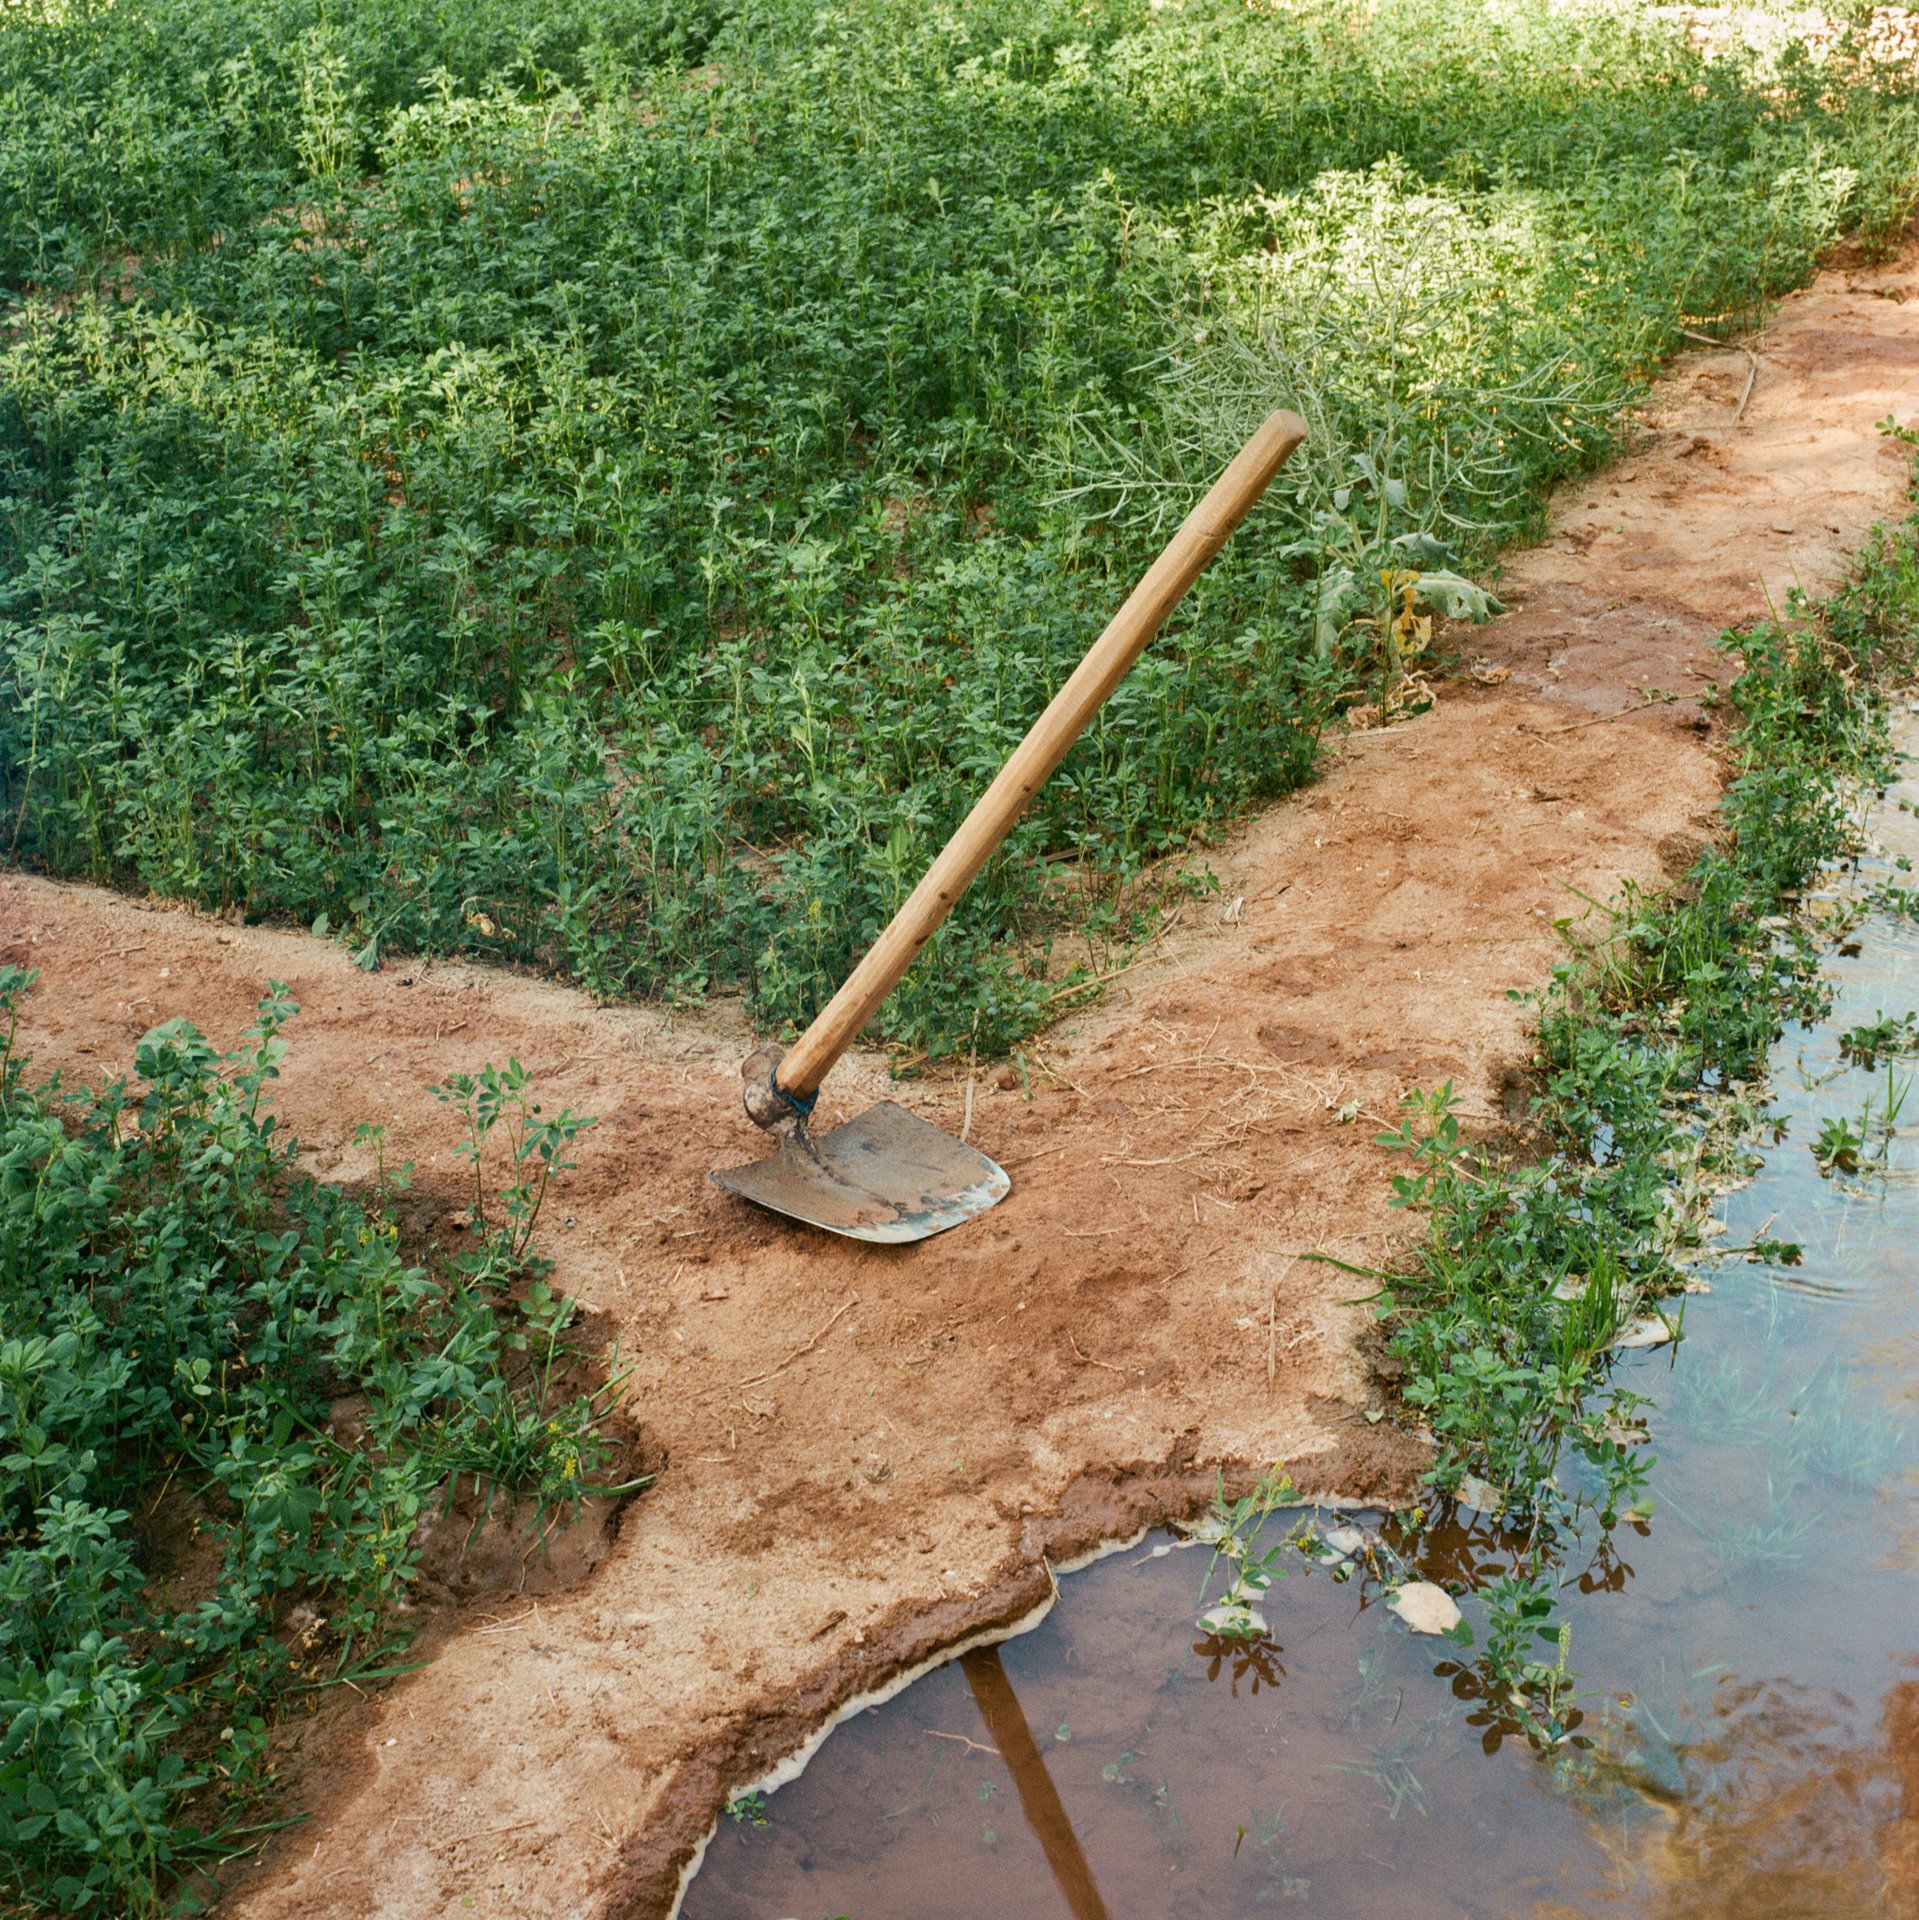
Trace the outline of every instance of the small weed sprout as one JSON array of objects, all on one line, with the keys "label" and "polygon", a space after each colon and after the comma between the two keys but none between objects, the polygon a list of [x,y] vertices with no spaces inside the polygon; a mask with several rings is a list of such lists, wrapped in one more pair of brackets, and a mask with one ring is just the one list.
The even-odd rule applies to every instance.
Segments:
[{"label": "small weed sprout", "polygon": [[1796,1409],[1789,1433],[1789,1473],[1817,1473],[1853,1490],[1863,1491],[1885,1486],[1908,1455],[1906,1430],[1877,1402],[1859,1395],[1850,1380],[1840,1376],[1818,1391],[1809,1389]]},{"label": "small weed sprout", "polygon": [[1430,1738],[1417,1732],[1368,1743],[1363,1760],[1333,1764],[1332,1770],[1352,1774],[1372,1782],[1383,1792],[1380,1808],[1393,1823],[1408,1809],[1427,1815],[1424,1787],[1413,1761],[1430,1745]]},{"label": "small weed sprout", "polygon": [[1262,1905],[1281,1900],[1305,1899],[1310,1897],[1313,1881],[1308,1877],[1291,1873],[1287,1867],[1284,1840],[1290,1823],[1286,1808],[1282,1805],[1254,1819],[1252,1826],[1239,1825],[1235,1838],[1235,1855],[1250,1839],[1268,1877],[1254,1897]]},{"label": "small weed sprout", "polygon": [[[1310,1536],[1304,1522],[1296,1523],[1271,1545],[1261,1544],[1266,1524],[1275,1512],[1297,1502],[1297,1491],[1283,1463],[1274,1463],[1243,1497],[1228,1501],[1223,1472],[1218,1475],[1212,1509],[1194,1529],[1194,1537],[1214,1548],[1201,1588],[1198,1624],[1202,1631],[1222,1639],[1258,1640],[1268,1633],[1268,1624],[1257,1603],[1276,1580],[1287,1576],[1289,1557],[1305,1548]],[[1222,1592],[1209,1605],[1207,1596],[1222,1562],[1228,1574]]]},{"label": "small weed sprout", "polygon": [[1888,1059],[1884,1090],[1867,1094],[1858,1117],[1828,1116],[1809,1147],[1822,1175],[1857,1173],[1869,1167],[1883,1173],[1889,1164],[1892,1144],[1912,1085],[1911,1075],[1901,1079]]},{"label": "small weed sprout", "polygon": [[1811,1152],[1822,1173],[1855,1172],[1868,1142],[1864,1129],[1842,1116],[1832,1116],[1824,1121],[1816,1138],[1811,1144]]},{"label": "small weed sprout", "polygon": [[1919,1013],[1910,1010],[1896,1017],[1878,1015],[1871,1021],[1858,1024],[1839,1035],[1839,1045],[1843,1060],[1869,1070],[1876,1068],[1882,1057],[1909,1055],[1919,1051]]}]

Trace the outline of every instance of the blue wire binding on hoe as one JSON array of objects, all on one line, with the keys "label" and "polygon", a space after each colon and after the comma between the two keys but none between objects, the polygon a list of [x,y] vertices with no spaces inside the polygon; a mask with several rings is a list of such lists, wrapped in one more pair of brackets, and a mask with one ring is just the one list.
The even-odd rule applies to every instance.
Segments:
[{"label": "blue wire binding on hoe", "polygon": [[813,1111],[818,1097],[818,1090],[803,1097],[797,1096],[780,1086],[777,1079],[777,1065],[769,1071],[768,1083],[774,1094],[788,1105],[803,1120],[809,1117]]}]

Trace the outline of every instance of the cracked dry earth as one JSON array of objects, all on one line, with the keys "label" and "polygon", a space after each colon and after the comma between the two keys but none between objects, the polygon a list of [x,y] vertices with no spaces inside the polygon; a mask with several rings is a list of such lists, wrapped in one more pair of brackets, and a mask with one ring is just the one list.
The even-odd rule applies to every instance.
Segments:
[{"label": "cracked dry earth", "polygon": [[[229,1875],[232,1916],[664,1916],[717,1811],[846,1706],[963,1639],[1019,1620],[1049,1595],[1049,1564],[1197,1505],[1219,1464],[1287,1460],[1304,1487],[1386,1499],[1406,1490],[1420,1463],[1407,1441],[1361,1417],[1377,1400],[1349,1278],[1301,1253],[1372,1266],[1404,1244],[1373,1127],[1408,1087],[1454,1079],[1473,1119],[1497,1122],[1518,1090],[1528,1016],[1506,996],[1543,978],[1574,897],[1678,870],[1707,835],[1722,775],[1698,692],[1725,672],[1712,638],[1803,587],[1833,585],[1874,521],[1899,513],[1908,469],[1874,423],[1919,414],[1919,249],[1888,265],[1831,267],[1757,338],[1752,397],[1734,424],[1750,364],[1743,348],[1691,354],[1656,389],[1638,449],[1559,502],[1552,539],[1515,559],[1502,588],[1515,611],[1469,638],[1496,671],[1450,684],[1418,720],[1349,739],[1320,783],[1251,824],[1215,858],[1223,894],[1045,1045],[1030,1097],[1009,1074],[980,1078],[971,1135],[1012,1171],[1011,1198],[971,1226],[911,1249],[861,1247],[760,1215],[708,1185],[707,1172],[762,1150],[739,1105],[736,1064],[752,1036],[720,1017],[676,1021],[464,963],[358,973],[339,947],[20,876],[0,876],[0,958],[42,970],[23,1025],[39,1068],[96,1078],[127,1070],[137,1035],[177,1013],[231,1045],[270,977],[289,982],[302,1007],[278,1104],[322,1176],[364,1178],[355,1124],[380,1121],[434,1217],[461,1207],[450,1116],[426,1091],[446,1070],[517,1054],[548,1098],[598,1115],[546,1236],[560,1280],[634,1365],[630,1399],[663,1475],[609,1527],[577,1584],[477,1600],[442,1622],[432,1663],[379,1696],[288,1730],[284,1770],[308,1822]],[[828,1083],[829,1120],[888,1092],[880,1058],[856,1055]],[[957,1132],[965,1078],[904,1088],[911,1106]]]}]

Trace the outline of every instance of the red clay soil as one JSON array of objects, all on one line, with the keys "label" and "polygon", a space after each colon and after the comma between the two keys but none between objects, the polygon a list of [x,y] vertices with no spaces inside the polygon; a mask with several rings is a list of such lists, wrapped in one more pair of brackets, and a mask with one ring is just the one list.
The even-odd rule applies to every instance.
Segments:
[{"label": "red clay soil", "polygon": [[[314,1739],[292,1797],[317,1817],[232,1878],[229,1912],[254,1920],[326,1915],[662,1916],[716,1812],[841,1708],[964,1637],[1026,1615],[1049,1594],[1048,1564],[1196,1505],[1216,1466],[1287,1460],[1303,1486],[1386,1500],[1406,1493],[1420,1464],[1367,1372],[1352,1279],[1299,1256],[1317,1249],[1361,1266],[1391,1261],[1415,1226],[1387,1208],[1389,1163],[1371,1137],[1407,1088],[1454,1080],[1475,1120],[1497,1122],[1522,1083],[1527,1015],[1507,991],[1537,985],[1557,952],[1551,922],[1631,876],[1653,881],[1687,863],[1709,832],[1722,775],[1697,695],[1725,666],[1709,642],[1799,585],[1832,585],[1874,521],[1900,511],[1907,466],[1874,423],[1919,414],[1919,261],[1829,270],[1754,343],[1758,373],[1742,416],[1745,351],[1704,351],[1673,369],[1647,410],[1644,446],[1562,501],[1551,542],[1516,559],[1503,590],[1517,611],[1468,639],[1492,666],[1412,722],[1351,738],[1319,785],[1251,825],[1216,860],[1224,893],[1045,1048],[1030,1098],[1010,1072],[981,1077],[971,1135],[1012,1171],[1012,1196],[985,1218],[915,1249],[861,1247],[763,1216],[708,1185],[707,1172],[764,1149],[740,1108],[735,1064],[752,1040],[740,1022],[596,1006],[572,991],[463,964],[356,970],[339,947],[21,877],[0,878],[0,957],[42,969],[23,1025],[39,1065],[93,1078],[127,1070],[136,1036],[175,1013],[231,1044],[271,977],[302,1002],[278,1104],[325,1177],[365,1177],[354,1126],[377,1120],[447,1224],[464,1208],[450,1116],[426,1091],[447,1070],[517,1054],[546,1097],[601,1116],[555,1209],[546,1249],[634,1366],[631,1401],[664,1468],[581,1585],[472,1612],[430,1665]],[[827,1084],[828,1120],[889,1092],[881,1059],[858,1056]],[[963,1080],[889,1089],[957,1132]]]}]

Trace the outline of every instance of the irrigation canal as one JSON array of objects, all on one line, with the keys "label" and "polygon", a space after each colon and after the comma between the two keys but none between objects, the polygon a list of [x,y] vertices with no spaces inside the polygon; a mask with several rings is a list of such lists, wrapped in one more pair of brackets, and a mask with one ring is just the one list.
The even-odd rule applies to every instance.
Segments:
[{"label": "irrigation canal", "polygon": [[[1919,1007],[1919,923],[1874,910],[1831,956],[1834,1009],[1817,1027],[1788,1029],[1771,1060],[1779,1139],[1762,1145],[1759,1176],[1725,1200],[1726,1246],[1776,1238],[1804,1248],[1791,1267],[1727,1257],[1702,1269],[1711,1291],[1687,1299],[1678,1343],[1617,1358],[1628,1383],[1649,1397],[1655,1514],[1567,1558],[1560,1597],[1584,1714],[1575,1740],[1550,1756],[1499,1732],[1459,1681],[1457,1648],[1402,1626],[1360,1557],[1343,1578],[1306,1566],[1266,1596],[1271,1635],[1253,1644],[1210,1638],[1194,1626],[1207,1556],[1161,1535],[1067,1579],[1056,1610],[1031,1634],[945,1667],[835,1733],[801,1779],[722,1825],[684,1902],[685,1920],[975,1920],[1010,1915],[1122,1920],[1232,1920],[1268,1911],[1359,1920],[1840,1919],[1919,1915],[1919,1138],[1919,1095],[1900,1105],[1914,1061],[1848,1055],[1842,1033]],[[1919,864],[1919,779],[1910,777],[1872,811],[1869,856],[1834,889],[1910,884],[1897,857]],[[1508,1556],[1496,1517],[1464,1509],[1426,1542],[1423,1572],[1451,1584],[1495,1578]],[[1856,1169],[1822,1171],[1811,1146],[1835,1118],[1866,1136]]]}]

